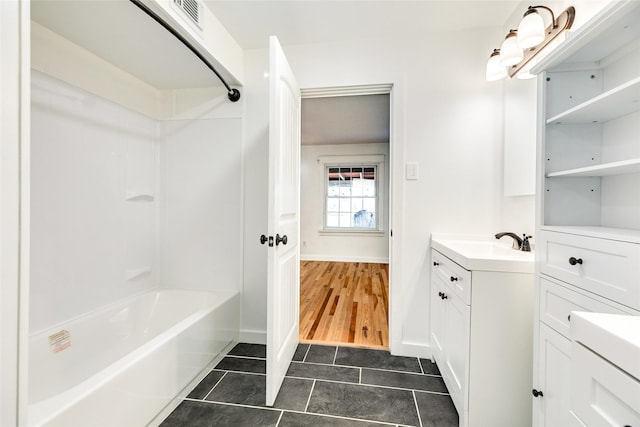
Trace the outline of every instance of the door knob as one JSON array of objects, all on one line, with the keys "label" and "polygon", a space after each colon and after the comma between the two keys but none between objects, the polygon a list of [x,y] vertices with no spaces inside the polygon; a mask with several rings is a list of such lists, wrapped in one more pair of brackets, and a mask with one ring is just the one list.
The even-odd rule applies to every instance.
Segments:
[{"label": "door knob", "polygon": [[276,234],[276,246],[277,246],[281,243],[284,245],[286,245],[288,241],[288,239],[286,235],[283,235],[282,237],[278,234]]}]

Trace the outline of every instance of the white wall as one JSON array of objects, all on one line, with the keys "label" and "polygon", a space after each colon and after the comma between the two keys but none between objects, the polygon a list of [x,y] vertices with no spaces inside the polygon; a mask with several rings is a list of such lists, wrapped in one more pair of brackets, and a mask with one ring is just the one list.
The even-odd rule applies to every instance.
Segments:
[{"label": "white wall", "polygon": [[[502,89],[485,81],[484,69],[496,30],[441,34],[430,39],[411,41],[361,41],[283,47],[301,86],[305,88],[382,83],[393,83],[396,91],[392,108],[394,136],[400,135],[398,156],[419,165],[419,181],[404,181],[404,168],[391,161],[393,179],[403,183],[401,192],[395,195],[393,224],[394,238],[399,235],[402,243],[395,268],[401,270],[402,281],[391,285],[397,287],[396,301],[402,351],[428,355],[429,305],[429,239],[432,232],[489,235],[502,230],[507,220],[533,230],[533,209],[518,213],[516,218],[504,218],[510,211],[503,211],[502,180]],[[265,297],[266,251],[257,244],[258,229],[266,229],[266,218],[263,213],[266,206],[267,100],[265,73],[267,67],[266,50],[253,50],[245,53],[246,146],[247,150],[245,196],[256,208],[246,210],[245,227],[248,233],[244,261],[252,260],[250,267],[245,269],[244,329],[263,332],[266,316]]]},{"label": "white wall", "polygon": [[[155,183],[157,139],[157,123],[152,120],[58,80],[35,71],[32,75],[31,202],[31,249],[30,328],[33,332],[154,286],[157,271],[152,269],[156,227],[154,201],[126,200],[131,191],[153,194]],[[150,272],[128,281],[127,275],[142,267]]]},{"label": "white wall", "polygon": [[0,122],[0,397],[0,425],[7,426],[17,425],[20,414],[19,402],[25,395],[22,390],[19,397],[18,383],[25,375],[26,369],[19,359],[19,353],[25,350],[25,340],[21,339],[26,330],[25,304],[21,294],[27,290],[25,273],[28,269],[28,259],[21,258],[21,251],[26,251],[28,245],[20,241],[21,236],[28,228],[28,219],[22,210],[29,207],[23,196],[28,193],[28,161],[22,154],[29,146],[29,107],[28,68],[29,58],[21,53],[29,44],[29,29],[24,18],[29,11],[23,2],[0,2]]},{"label": "white wall", "polygon": [[205,290],[228,289],[241,289],[242,273],[242,102],[230,103],[226,97],[226,92],[217,91],[201,102],[193,102],[193,97],[183,93],[179,104],[189,103],[191,107],[183,110],[174,119],[161,122],[161,218],[160,222],[161,242],[160,269],[162,287]]},{"label": "white wall", "polygon": [[[303,145],[301,149],[301,194],[300,239],[301,243],[300,254],[302,260],[338,261],[349,262],[373,262],[384,263],[388,262],[389,244],[389,229],[388,225],[389,211],[388,207],[389,157],[389,145],[382,143],[370,144]],[[353,156],[357,157],[364,155],[385,155],[384,180],[379,184],[384,187],[383,191],[384,203],[382,211],[383,225],[383,232],[376,234],[336,233],[329,234],[320,232],[323,226],[324,212],[324,178],[325,172],[323,164],[317,161],[321,156]]]}]

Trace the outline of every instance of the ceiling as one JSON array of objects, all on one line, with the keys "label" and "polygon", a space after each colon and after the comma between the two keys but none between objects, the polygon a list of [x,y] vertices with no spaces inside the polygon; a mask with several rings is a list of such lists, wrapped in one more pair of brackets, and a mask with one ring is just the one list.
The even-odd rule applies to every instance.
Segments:
[{"label": "ceiling", "polygon": [[377,95],[369,95],[311,98],[303,98],[301,110],[301,145],[351,144],[372,143],[388,143],[390,126],[390,99],[388,94],[379,94]]},{"label": "ceiling", "polygon": [[434,33],[492,27],[502,27],[521,1],[507,0],[490,1],[482,0],[278,0],[203,0],[243,49],[267,48],[269,35],[277,35],[282,45],[328,42],[356,39],[385,38],[412,39],[421,38]]}]

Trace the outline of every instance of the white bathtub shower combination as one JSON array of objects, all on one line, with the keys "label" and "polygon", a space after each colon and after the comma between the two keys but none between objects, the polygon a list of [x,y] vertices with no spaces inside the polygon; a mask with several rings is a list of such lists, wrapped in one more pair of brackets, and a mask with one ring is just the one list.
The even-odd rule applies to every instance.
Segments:
[{"label": "white bathtub shower combination", "polygon": [[217,361],[229,346],[237,342],[239,295],[234,292],[209,293],[193,291],[165,290],[157,292],[149,292],[34,334],[30,338],[29,426],[144,426],[173,401],[176,396],[213,362]]},{"label": "white bathtub shower combination", "polygon": [[[128,0],[100,2],[31,2],[31,96],[29,285],[26,405],[24,426],[107,427],[134,427],[156,424],[238,339],[240,314],[242,190],[242,105],[228,102],[226,92],[197,60],[166,47],[168,62],[180,60],[178,86],[160,82],[156,67],[143,67],[141,75],[81,44],[112,36],[124,25],[132,25],[135,38],[126,43],[97,44],[123,50],[137,43],[142,52],[158,50],[157,39],[167,34],[143,30],[146,20]],[[124,57],[133,58],[129,50]]]}]

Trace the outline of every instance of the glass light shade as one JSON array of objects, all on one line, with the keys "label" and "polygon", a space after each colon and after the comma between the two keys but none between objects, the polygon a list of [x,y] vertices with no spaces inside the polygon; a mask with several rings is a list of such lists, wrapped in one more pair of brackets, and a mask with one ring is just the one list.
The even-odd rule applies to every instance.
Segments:
[{"label": "glass light shade", "polygon": [[545,37],[545,29],[544,22],[540,14],[533,10],[525,15],[519,25],[517,35],[517,44],[520,48],[525,49],[535,47],[544,41]]},{"label": "glass light shade", "polygon": [[517,44],[517,38],[515,32],[510,32],[505,39],[500,49],[500,65],[507,67],[517,64],[523,60],[524,56],[523,51]]},{"label": "glass light shade", "polygon": [[494,52],[489,59],[487,63],[486,70],[486,81],[496,81],[506,77],[507,73],[505,67],[500,65],[499,61],[501,56],[497,53],[499,52]]}]

